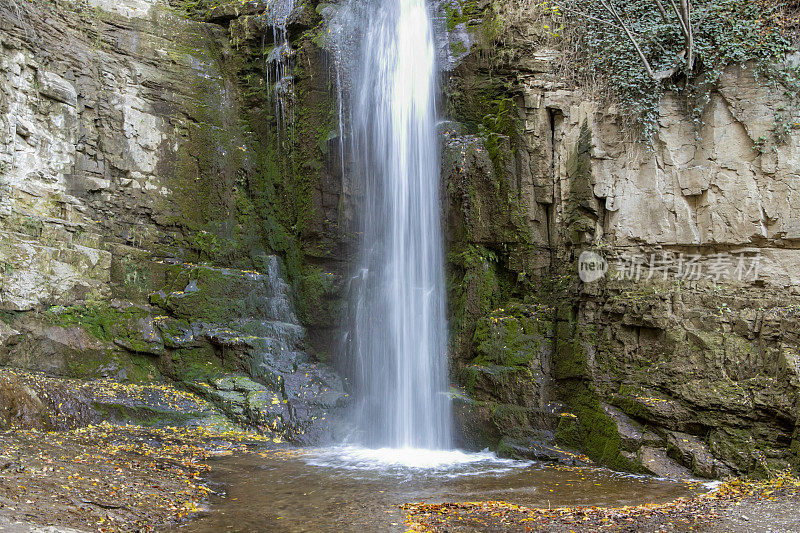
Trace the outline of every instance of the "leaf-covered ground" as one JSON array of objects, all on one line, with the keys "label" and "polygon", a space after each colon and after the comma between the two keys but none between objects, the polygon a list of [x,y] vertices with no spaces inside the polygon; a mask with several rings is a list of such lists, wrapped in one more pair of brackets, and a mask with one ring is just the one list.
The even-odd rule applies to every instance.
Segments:
[{"label": "leaf-covered ground", "polygon": [[[293,454],[293,450],[267,450],[273,440],[248,433],[211,431],[201,428],[159,429],[103,424],[65,432],[17,430],[0,433],[0,526],[11,523],[64,526],[83,531],[158,531],[167,525],[186,520],[206,502],[211,490],[203,484],[212,456],[236,454]],[[437,504],[416,503],[403,506],[409,532],[596,532],[607,531],[687,532],[692,531],[750,533],[757,531],[800,531],[800,481],[786,474],[766,482],[727,481],[712,493],[659,505],[615,508],[584,507],[551,509],[527,508],[499,501]]]},{"label": "leaf-covered ground", "polygon": [[407,514],[408,532],[550,532],[565,533],[613,531],[620,532],[678,532],[701,531],[711,532],[800,531],[800,480],[785,474],[766,482],[749,482],[737,479],[726,481],[713,492],[688,499],[681,499],[665,504],[615,508],[582,507],[550,509],[529,508],[498,501],[434,504],[419,503],[402,506]]},{"label": "leaf-covered ground", "polygon": [[215,432],[200,428],[178,428],[158,429],[102,424],[67,432],[11,431],[0,434],[0,516],[11,522],[66,526],[85,531],[109,532],[118,531],[154,531],[163,525],[183,520],[196,511],[210,491],[201,481],[201,476],[210,469],[206,462],[213,455],[243,453],[272,441],[249,433]]}]

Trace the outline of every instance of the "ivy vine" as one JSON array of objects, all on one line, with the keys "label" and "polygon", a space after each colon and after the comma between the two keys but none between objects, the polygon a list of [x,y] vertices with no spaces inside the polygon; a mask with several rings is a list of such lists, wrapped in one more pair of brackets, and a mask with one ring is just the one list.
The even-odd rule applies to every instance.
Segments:
[{"label": "ivy vine", "polygon": [[785,60],[797,49],[792,33],[796,25],[797,15],[785,2],[770,0],[565,0],[540,4],[554,16],[581,29],[577,32],[583,54],[589,59],[576,69],[586,77],[600,77],[622,110],[645,139],[651,139],[658,131],[659,103],[666,90],[684,94],[693,104],[692,114],[698,128],[702,125],[701,116],[713,90],[726,67],[733,64],[754,64],[754,71],[789,104],[776,111],[776,138],[785,139],[793,128],[799,127],[797,98],[800,87],[800,70]]}]

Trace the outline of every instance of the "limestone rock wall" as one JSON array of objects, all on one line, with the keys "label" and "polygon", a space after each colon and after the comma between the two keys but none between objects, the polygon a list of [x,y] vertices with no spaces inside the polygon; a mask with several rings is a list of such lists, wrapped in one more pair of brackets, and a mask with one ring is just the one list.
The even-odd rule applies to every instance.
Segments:
[{"label": "limestone rock wall", "polygon": [[170,231],[181,231],[167,222],[174,207],[170,201],[175,182],[170,183],[180,146],[187,141],[180,128],[196,125],[192,102],[198,82],[213,87],[224,100],[224,79],[207,57],[222,32],[213,27],[202,27],[172,14],[160,2],[67,2],[56,8],[45,2],[29,2],[22,8],[10,1],[2,4],[0,96],[0,196],[0,263],[4,272],[0,284],[0,307],[8,311],[40,310],[53,303],[66,304],[111,296],[112,261],[118,264],[129,256],[125,248],[145,249],[160,241],[170,243]]},{"label": "limestone rock wall", "polygon": [[[635,141],[622,127],[622,117],[585,90],[568,85],[553,73],[558,54],[536,43],[539,29],[527,17],[511,16],[507,32],[499,38],[481,17],[490,2],[434,2],[451,40],[441,42],[447,122],[442,124],[444,212],[447,237],[453,375],[465,391],[457,398],[468,444],[489,442],[507,454],[564,459],[574,449],[617,468],[715,477],[731,472],[767,473],[800,462],[798,325],[800,260],[799,137],[773,144],[776,112],[785,104],[744,65],[725,71],[696,129],[686,102],[669,93],[663,101],[659,134],[652,145]],[[326,27],[315,2],[303,4],[289,20],[292,80],[283,102],[292,109],[293,129],[276,136],[274,102],[269,100],[264,58],[274,44],[259,7],[224,4],[187,18],[180,2],[138,0],[0,1],[0,359],[5,364],[83,377],[184,381],[235,420],[311,442],[320,432],[313,417],[345,401],[340,381],[308,352],[334,353],[353,242],[358,194],[340,159],[337,100],[323,48]],[[612,270],[598,282],[580,282],[578,257],[587,250],[605,257]],[[282,314],[259,318],[247,294],[280,299]],[[277,258],[294,292],[276,280]]]},{"label": "limestone rock wall", "polygon": [[[569,86],[555,75],[557,54],[541,46],[540,28],[524,17],[511,18],[507,36],[482,46],[481,5],[458,3],[463,15],[454,19],[479,43],[449,74],[448,97],[453,137],[445,146],[460,146],[461,158],[444,158],[450,250],[451,308],[454,328],[453,365],[472,402],[467,409],[490,442],[511,455],[546,456],[559,447],[578,449],[611,466],[668,475],[722,476],[730,472],[768,473],[798,464],[800,388],[798,353],[800,250],[795,234],[800,230],[797,162],[800,138],[794,129],[783,142],[774,142],[778,110],[787,103],[746,65],[727,69],[696,127],[689,103],[670,93],[662,101],[659,133],[652,143],[641,142],[622,127],[624,117],[585,89]],[[600,281],[584,282],[579,278],[579,255],[589,250],[605,258],[611,270]]]},{"label": "limestone rock wall", "polygon": [[574,368],[553,370],[560,379],[589,379],[599,399],[622,410],[609,416],[622,428],[630,417],[643,427],[659,427],[661,436],[654,444],[640,439],[621,445],[620,455],[631,463],[662,474],[664,460],[653,462],[651,449],[665,448],[670,457],[698,475],[717,478],[731,471],[769,473],[797,463],[796,435],[800,380],[797,340],[800,251],[793,236],[800,227],[797,220],[798,182],[796,161],[800,139],[795,133],[786,142],[762,148],[760,142],[773,136],[777,106],[788,105],[757,82],[753,69],[729,68],[702,116],[702,126],[695,128],[686,105],[670,94],[662,102],[659,134],[652,148],[625,140],[619,129],[619,116],[565,92],[534,91],[550,115],[559,117],[554,130],[555,226],[566,230],[555,242],[564,267],[577,269],[574,259],[580,252],[591,248],[607,257],[612,267],[607,279],[574,287],[576,336],[581,344],[565,356]]},{"label": "limestone rock wall", "polygon": [[[183,2],[160,0],[35,0],[30,2],[0,1],[0,364],[78,378],[110,378],[132,382],[177,381],[211,402],[232,421],[296,442],[318,442],[326,436],[328,411],[340,407],[346,397],[339,377],[313,356],[306,328],[305,293],[321,308],[333,275],[325,272],[322,220],[337,220],[337,184],[326,185],[318,164],[302,168],[276,149],[274,103],[268,98],[265,50],[272,47],[272,29],[256,17],[266,6],[240,13],[237,2],[227,5],[222,17],[191,16]],[[308,77],[297,76],[298,103],[325,81],[311,68]],[[316,138],[281,135],[287,153],[302,141],[320,151]],[[302,233],[306,247],[322,257],[309,267],[298,238]],[[300,223],[296,214],[301,211],[308,223]]]}]

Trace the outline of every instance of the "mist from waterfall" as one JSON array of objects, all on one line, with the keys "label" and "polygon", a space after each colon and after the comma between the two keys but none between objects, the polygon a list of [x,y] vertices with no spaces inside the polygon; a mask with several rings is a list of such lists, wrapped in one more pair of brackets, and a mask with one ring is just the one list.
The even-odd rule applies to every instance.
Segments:
[{"label": "mist from waterfall", "polygon": [[437,66],[431,17],[424,0],[353,0],[350,14],[363,22],[351,63],[349,100],[351,160],[364,196],[361,218],[363,237],[359,270],[351,287],[352,323],[348,335],[349,357],[353,359],[358,402],[357,415],[361,444],[372,447],[447,449],[452,446],[446,358],[447,342],[443,249],[440,212],[440,160],[436,126]]}]

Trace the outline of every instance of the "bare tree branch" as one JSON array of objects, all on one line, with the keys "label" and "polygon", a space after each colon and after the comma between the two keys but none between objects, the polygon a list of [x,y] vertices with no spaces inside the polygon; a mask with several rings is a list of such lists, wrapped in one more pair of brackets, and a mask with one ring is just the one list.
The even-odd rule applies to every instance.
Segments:
[{"label": "bare tree branch", "polygon": [[693,32],[691,20],[691,0],[680,0],[680,8],[675,2],[675,0],[669,0],[679,20],[681,29],[685,39],[686,45],[686,59],[689,72],[693,70],[694,62],[694,51]]},{"label": "bare tree branch", "polygon": [[[633,46],[649,76],[655,80],[662,80],[675,74],[679,70],[677,66],[663,71],[655,72],[639,44],[636,37],[626,21],[614,5],[613,0],[598,0],[603,8],[610,16],[611,20],[604,19],[555,1],[552,3],[566,12],[574,14],[595,22],[610,26],[623,31]],[[680,5],[674,0],[669,0],[672,9],[677,17],[679,26],[685,40],[685,54],[689,73],[694,69],[694,48],[693,31],[691,19],[692,9],[691,0],[677,0]],[[657,7],[665,23],[672,23],[662,0],[654,0]]]},{"label": "bare tree branch", "polygon": [[694,40],[693,29],[691,21],[691,0],[681,0],[682,8],[683,8],[685,24],[687,28],[688,35],[687,36],[687,65],[690,72],[693,70],[694,64]]},{"label": "bare tree branch", "polygon": [[657,80],[657,78],[649,62],[640,47],[634,36],[623,19],[620,16],[614,7],[611,0],[599,0],[603,6],[612,16],[622,28],[633,45],[645,68],[652,79]]},{"label": "bare tree branch", "polygon": [[568,7],[557,2],[552,3],[557,6],[564,11],[572,13],[593,21],[607,25],[611,26],[618,29],[622,29],[619,25],[613,22],[598,18],[591,15],[587,13]]},{"label": "bare tree branch", "polygon": [[665,23],[669,23],[669,19],[665,9],[661,1],[662,0],[655,0],[655,2],[660,12]]},{"label": "bare tree branch", "polygon": [[675,0],[670,0],[670,2],[680,23],[681,30],[685,38],[688,39],[689,37],[689,31],[684,21],[681,11],[675,2]]}]

